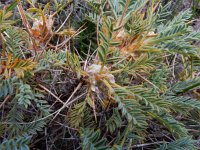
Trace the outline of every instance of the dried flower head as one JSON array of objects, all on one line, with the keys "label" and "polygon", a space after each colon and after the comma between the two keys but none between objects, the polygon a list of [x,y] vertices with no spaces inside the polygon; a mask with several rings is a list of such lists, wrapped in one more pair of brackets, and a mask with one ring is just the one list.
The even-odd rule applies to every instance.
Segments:
[{"label": "dried flower head", "polygon": [[111,83],[115,83],[115,80],[113,75],[109,73],[109,69],[105,66],[104,65],[103,70],[101,65],[93,64],[89,66],[86,70],[86,71],[88,74],[89,78],[89,82],[91,85],[92,92],[93,90],[94,92],[98,90],[97,83],[98,81],[106,79],[104,80],[106,80]]},{"label": "dried flower head", "polygon": [[52,30],[53,22],[52,16],[49,16],[45,15],[45,16],[38,18],[40,19],[35,19],[35,21],[33,23],[32,30],[31,28],[32,36],[39,42],[37,43],[42,43],[46,41],[50,34],[52,34]]}]

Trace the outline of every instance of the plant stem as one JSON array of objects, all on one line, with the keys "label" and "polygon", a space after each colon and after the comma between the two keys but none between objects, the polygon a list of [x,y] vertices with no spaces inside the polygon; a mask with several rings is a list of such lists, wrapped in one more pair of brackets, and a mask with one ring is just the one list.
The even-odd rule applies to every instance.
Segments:
[{"label": "plant stem", "polygon": [[17,1],[18,4],[17,5],[19,12],[20,15],[23,23],[25,27],[27,30],[27,31],[31,38],[33,43],[32,44],[33,48],[36,54],[36,51],[39,51],[37,49],[37,45],[35,40],[32,35],[31,28],[29,22],[28,22],[24,11],[20,0]]},{"label": "plant stem", "polygon": [[126,0],[126,4],[124,10],[123,10],[121,18],[118,26],[120,27],[122,24],[122,22],[124,18],[126,12],[130,2],[130,0]]}]

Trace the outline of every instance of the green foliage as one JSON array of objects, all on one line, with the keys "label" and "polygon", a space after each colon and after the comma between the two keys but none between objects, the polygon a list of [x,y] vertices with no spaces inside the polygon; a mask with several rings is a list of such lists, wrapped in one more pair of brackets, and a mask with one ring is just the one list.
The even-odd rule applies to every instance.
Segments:
[{"label": "green foliage", "polygon": [[101,138],[101,134],[100,131],[92,131],[86,128],[87,129],[82,129],[81,138],[82,136],[82,148],[85,150],[95,150],[93,149],[100,150],[105,149],[108,147],[105,144],[106,140]]},{"label": "green foliage", "polygon": [[171,143],[166,143],[160,146],[161,147],[156,150],[170,150],[168,149],[173,150],[183,150],[187,149],[194,150],[197,148],[194,146],[194,141],[190,138],[181,138],[176,141],[170,142]]},{"label": "green foliage", "polygon": [[113,26],[110,19],[107,19],[105,22],[105,24],[106,28],[110,29],[108,30],[108,34],[106,35],[100,31],[99,35],[100,35],[99,39],[100,38],[102,39],[102,43],[99,47],[98,54],[100,60],[104,63],[106,62],[107,56],[109,53],[108,49],[110,45],[114,46],[119,44],[111,41],[113,40],[111,39],[113,35],[112,35],[114,28],[113,30]]},{"label": "green foliage", "polygon": [[[170,52],[176,52],[184,54],[197,55],[199,55],[199,53],[197,49],[193,46],[190,44],[193,39],[195,39],[196,35],[197,37],[199,33],[197,32],[193,34],[192,33],[191,34],[192,30],[190,26],[188,26],[187,21],[188,23],[190,19],[192,15],[192,14],[190,10],[186,10],[186,11],[181,12],[169,22],[164,25],[160,24],[162,25],[158,26],[159,37],[160,39],[155,40],[158,42],[163,42],[160,40],[165,40],[162,44],[162,48]],[[190,36],[193,38],[189,38]],[[188,36],[188,39],[187,37]]]},{"label": "green foliage", "polygon": [[12,139],[1,143],[0,145],[0,149],[5,150],[9,150],[14,149],[12,150],[16,149],[16,150],[18,149],[29,150],[28,144],[29,144],[30,137],[19,137],[16,139]]},{"label": "green foliage", "polygon": [[129,122],[140,127],[145,127],[147,124],[145,119],[145,115],[142,112],[141,108],[139,106],[138,102],[133,99],[129,99],[123,98],[123,101],[121,98],[123,97],[119,97],[117,94],[115,97],[115,101],[116,100],[118,104],[118,108],[122,111],[122,115],[126,117],[128,121]]},{"label": "green foliage", "polygon": [[108,119],[106,124],[107,130],[111,132],[112,134],[117,128],[121,127],[122,123],[122,120],[120,115],[117,109],[114,109],[113,112],[112,116]]},{"label": "green foliage", "polygon": [[200,102],[197,100],[188,96],[177,96],[180,94],[185,93],[189,91],[199,87],[199,78],[194,78],[193,80],[189,79],[178,83],[173,86],[166,94],[165,99],[172,102],[174,104],[172,105],[176,111],[177,108],[185,109],[189,110],[187,112],[190,110],[195,109],[199,110],[200,108]]},{"label": "green foliage", "polygon": [[6,8],[5,6],[4,8],[0,10],[0,22],[1,26],[0,24],[0,30],[1,32],[5,30],[7,28],[11,26],[9,25],[11,25],[16,21],[10,20],[9,19],[11,18],[12,14],[12,9],[16,6],[16,2],[13,3],[9,6]]},{"label": "green foliage", "polygon": [[13,92],[13,83],[12,85],[13,79],[11,78],[9,79],[1,80],[0,83],[0,98],[2,97],[6,97],[9,93],[11,95]]},{"label": "green foliage", "polygon": [[166,95],[166,100],[170,101],[175,105],[171,105],[175,108],[176,108],[178,107],[184,109],[182,108],[189,110],[187,111],[194,109],[198,109],[199,111],[200,107],[200,102],[197,100],[190,97],[180,96],[172,95],[168,95],[167,97]]},{"label": "green foliage", "polygon": [[9,52],[15,56],[13,57],[20,58],[26,57],[27,54],[24,52],[23,52],[21,47],[28,42],[28,38],[29,38],[26,32],[20,29],[14,28],[8,28],[5,32],[6,36],[7,34],[6,40],[6,44],[8,48],[8,52]]},{"label": "green foliage", "polygon": [[25,109],[26,108],[30,105],[31,105],[31,100],[32,100],[34,96],[31,90],[31,89],[30,85],[25,84],[21,83],[23,84],[19,85],[19,94],[16,95],[16,99],[18,99],[18,104],[20,105],[24,105]]},{"label": "green foliage", "polygon": [[[0,43],[1,47],[0,54],[0,112],[1,116],[0,131],[0,149],[29,149],[29,145],[34,149],[62,149],[107,150],[138,149],[157,149],[161,150],[174,149],[197,149],[194,145],[198,133],[200,108],[199,91],[200,82],[199,77],[199,48],[192,43],[200,39],[200,31],[193,31],[191,26],[192,14],[190,10],[183,11],[173,17],[171,10],[171,2],[162,7],[160,1],[138,0],[119,0],[99,1],[89,0],[84,2],[55,0],[45,4],[41,0],[37,6],[35,1],[24,1],[23,5],[19,0],[0,10]],[[14,16],[9,20],[16,5],[18,6]],[[43,146],[38,148],[39,143]],[[75,20],[79,17],[79,21]]]},{"label": "green foliage", "polygon": [[176,120],[171,116],[164,114],[160,114],[150,113],[151,116],[157,120],[162,124],[174,135],[178,137],[183,137],[187,136],[188,132],[187,134],[187,131],[182,123]]},{"label": "green foliage", "polygon": [[169,77],[169,72],[166,67],[162,67],[161,69],[157,69],[151,72],[151,77],[150,75],[149,80],[157,87],[153,87],[153,91],[157,92],[161,91],[159,92],[166,92],[168,83],[167,84],[168,75]]},{"label": "green foliage", "polygon": [[178,83],[171,88],[171,92],[172,90],[175,94],[179,94],[184,93],[196,88],[200,87],[200,78],[198,77],[196,78],[195,78],[191,80],[189,79]]},{"label": "green foliage", "polygon": [[137,100],[139,100],[140,104],[145,106],[146,107],[145,109],[149,111],[152,110],[158,112],[165,111],[170,107],[170,103],[169,103],[159,96],[159,94],[154,93],[152,89],[144,88],[140,86],[134,86],[136,87],[132,87],[131,89],[135,95]]},{"label": "green foliage", "polygon": [[172,14],[171,15],[172,11],[171,12],[170,8],[172,4],[171,1],[169,2],[165,5],[164,6],[160,5],[160,7],[158,9],[156,20],[156,24],[159,24],[166,23],[168,17],[169,18]]},{"label": "green foliage", "polygon": [[70,126],[75,127],[75,128],[79,127],[81,123],[84,116],[84,109],[86,109],[86,103],[84,102],[83,102],[76,104],[69,112],[68,117]]}]

